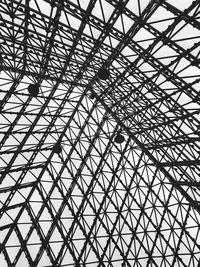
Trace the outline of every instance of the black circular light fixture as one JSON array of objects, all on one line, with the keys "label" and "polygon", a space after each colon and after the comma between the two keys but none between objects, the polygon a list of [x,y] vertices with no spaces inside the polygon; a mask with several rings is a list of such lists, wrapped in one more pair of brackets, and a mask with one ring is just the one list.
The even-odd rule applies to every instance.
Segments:
[{"label": "black circular light fixture", "polygon": [[109,79],[110,75],[110,73],[109,69],[105,68],[101,68],[101,70],[100,68],[98,72],[97,75],[98,73],[98,78],[102,80],[106,80]]},{"label": "black circular light fixture", "polygon": [[31,96],[33,97],[37,97],[37,96],[39,93],[39,86],[36,84],[30,84],[28,87],[28,91]]},{"label": "black circular light fixture", "polygon": [[62,152],[62,148],[60,144],[58,143],[54,145],[53,150],[55,153],[60,154]]},{"label": "black circular light fixture", "polygon": [[93,93],[90,94],[90,99],[93,99],[91,100],[95,99],[95,94]]},{"label": "black circular light fixture", "polygon": [[125,139],[123,135],[121,133],[117,133],[117,134],[114,139],[114,142],[118,144],[119,144],[123,143]]}]

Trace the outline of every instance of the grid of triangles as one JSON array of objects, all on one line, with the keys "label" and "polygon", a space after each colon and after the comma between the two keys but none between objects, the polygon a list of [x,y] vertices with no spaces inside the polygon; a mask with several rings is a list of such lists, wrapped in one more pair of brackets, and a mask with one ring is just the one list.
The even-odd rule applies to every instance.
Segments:
[{"label": "grid of triangles", "polygon": [[[200,250],[200,99],[200,1],[188,0],[13,0],[0,0],[0,184],[0,267],[28,266],[35,267],[59,266],[94,267],[195,267],[199,266]],[[99,70],[107,70],[108,78],[101,79]],[[31,93],[30,86],[34,89],[39,88],[39,93]]]}]

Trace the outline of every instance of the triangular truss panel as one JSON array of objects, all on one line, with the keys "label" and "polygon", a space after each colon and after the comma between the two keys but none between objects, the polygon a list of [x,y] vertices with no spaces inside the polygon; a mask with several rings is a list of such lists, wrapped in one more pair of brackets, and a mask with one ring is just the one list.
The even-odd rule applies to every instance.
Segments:
[{"label": "triangular truss panel", "polygon": [[145,267],[199,267],[200,253],[200,50],[200,1],[188,0],[14,0],[0,0],[0,7],[0,264],[4,267],[26,266],[37,267]]}]

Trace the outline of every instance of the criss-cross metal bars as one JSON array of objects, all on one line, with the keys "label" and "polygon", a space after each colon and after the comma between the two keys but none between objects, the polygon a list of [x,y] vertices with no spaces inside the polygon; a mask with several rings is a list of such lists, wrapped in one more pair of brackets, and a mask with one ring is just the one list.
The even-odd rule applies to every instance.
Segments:
[{"label": "criss-cross metal bars", "polygon": [[[199,1],[148,0],[75,0],[71,1],[51,0],[1,0],[0,5],[0,189],[0,262],[5,266],[82,266],[114,267],[119,266],[139,267],[198,266],[200,253],[199,230],[200,193],[199,188],[200,164],[199,83],[200,5]],[[107,71],[109,79],[100,79],[99,70]],[[40,92],[31,94],[30,85]]]}]

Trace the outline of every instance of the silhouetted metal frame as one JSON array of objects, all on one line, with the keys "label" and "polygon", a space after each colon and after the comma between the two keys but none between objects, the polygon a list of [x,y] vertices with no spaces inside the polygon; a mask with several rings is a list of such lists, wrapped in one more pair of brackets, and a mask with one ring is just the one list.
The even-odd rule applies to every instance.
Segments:
[{"label": "silhouetted metal frame", "polygon": [[[20,256],[22,251],[24,251],[31,266],[38,263],[45,249],[48,251],[48,255],[52,264],[60,264],[65,246],[70,252],[78,266],[82,260],[84,253],[84,249],[89,244],[94,252],[98,260],[100,265],[106,266],[103,261],[103,257],[106,257],[106,251],[111,240],[115,244],[116,248],[122,256],[124,262],[127,266],[131,266],[128,259],[128,250],[126,256],[112,236],[118,217],[122,216],[121,211],[126,200],[125,197],[122,204],[119,208],[113,202],[108,193],[114,179],[117,175],[117,171],[121,163],[125,156],[125,149],[121,153],[119,161],[111,180],[110,185],[105,192],[104,200],[102,202],[97,213],[87,196],[94,183],[99,183],[95,176],[101,168],[104,161],[103,156],[96,170],[93,179],[88,187],[87,193],[84,192],[78,182],[79,177],[84,166],[90,167],[87,163],[87,159],[90,155],[91,150],[95,145],[95,143],[98,138],[98,130],[95,134],[85,155],[82,159],[82,164],[78,169],[70,188],[66,197],[60,192],[63,198],[63,202],[55,218],[48,203],[52,194],[50,192],[46,200],[40,189],[40,180],[46,171],[51,174],[48,165],[51,165],[51,160],[54,154],[52,151],[44,164],[33,166],[34,160],[38,152],[42,150],[41,146],[49,133],[51,133],[51,129],[57,117],[59,117],[63,107],[72,91],[76,85],[83,86],[79,81],[98,50],[102,45],[105,38],[113,31],[113,27],[118,17],[123,11],[128,16],[133,17],[129,10],[125,8],[127,0],[121,4],[116,1],[111,1],[115,8],[112,19],[106,24],[101,21],[101,25],[97,22],[100,20],[93,15],[91,20],[91,13],[96,1],[91,1],[86,12],[82,16],[82,22],[72,46],[59,76],[52,76],[48,73],[47,69],[54,44],[54,38],[59,27],[59,19],[61,11],[68,6],[64,3],[58,2],[54,5],[57,7],[57,12],[53,21],[53,28],[51,37],[49,39],[47,52],[43,58],[44,63],[40,69],[40,73],[29,72],[24,69],[29,62],[27,57],[28,51],[28,46],[27,42],[28,34],[27,30],[28,24],[28,19],[34,21],[34,17],[30,18],[28,5],[30,1],[26,0],[26,5],[19,4],[25,9],[26,16],[25,21],[25,34],[23,43],[24,51],[24,55],[22,59],[24,66],[22,69],[2,65],[2,70],[13,72],[18,74],[9,91],[5,96],[1,103],[4,105],[12,94],[16,94],[20,96],[20,93],[15,93],[16,88],[25,75],[31,75],[38,84],[42,83],[43,79],[50,79],[56,82],[50,94],[46,99],[44,106],[41,109],[33,123],[17,150],[13,152],[13,157],[4,171],[1,171],[2,175],[2,181],[7,174],[17,171],[22,171],[21,175],[14,187],[2,189],[0,192],[6,192],[10,191],[10,195],[3,207],[1,211],[5,212],[10,209],[21,207],[20,211],[13,224],[5,226],[10,229],[1,246],[7,262],[10,267],[12,264],[6,251],[4,245],[13,231],[15,231],[21,244],[21,249],[15,259],[14,264],[16,264]],[[148,82],[150,87],[155,85],[148,78],[136,65],[141,58],[148,61],[157,71],[156,76],[160,73],[173,82],[177,87],[177,91],[183,91],[194,100],[198,96],[198,92],[193,89],[192,84],[188,84],[173,72],[169,70],[169,65],[165,66],[151,55],[151,47],[147,50],[143,49],[138,43],[133,41],[132,38],[137,31],[143,26],[157,37],[156,42],[162,41],[178,52],[180,56],[180,59],[186,57],[193,65],[199,65],[195,57],[190,54],[191,49],[187,51],[183,49],[170,39],[165,37],[168,32],[169,34],[181,19],[188,23],[200,30],[200,25],[198,21],[177,9],[164,1],[151,1],[139,18],[135,17],[136,24],[125,34],[119,32],[120,36],[118,38],[120,42],[116,49],[112,51],[107,61],[102,63],[107,67],[111,66],[113,60],[120,55],[124,58],[121,52],[125,46],[130,46],[133,51],[140,55],[136,61],[132,63],[125,58],[129,65],[124,72],[117,77],[114,82],[109,85],[110,91],[119,83],[126,81],[125,74],[133,68],[139,72],[146,80],[141,83],[141,87]],[[98,101],[105,108],[106,114],[99,127],[99,132],[107,119],[107,114],[110,114],[121,128],[130,136],[126,142],[126,147],[128,146],[131,138],[142,151],[140,161],[145,153],[152,162],[169,180],[172,185],[177,188],[189,203],[187,213],[188,217],[191,207],[199,212],[199,203],[189,195],[183,186],[187,185],[189,187],[194,186],[196,191],[198,184],[190,180],[186,181],[177,181],[168,171],[165,167],[171,167],[175,166],[180,167],[184,165],[184,161],[176,162],[171,161],[160,163],[151,153],[150,149],[154,151],[158,149],[164,151],[162,143],[159,147],[152,138],[152,146],[144,144],[136,137],[136,134],[141,134],[148,130],[158,129],[158,125],[132,132],[130,127],[135,125],[136,122],[130,113],[123,110],[121,102],[129,97],[128,103],[129,105],[134,94],[138,88],[131,89],[124,97],[122,89],[117,97],[107,93],[107,87],[104,91],[104,84],[98,81],[101,94],[91,87],[96,83],[96,75],[93,79],[89,80],[89,85],[85,84],[86,88],[81,98],[77,103],[71,116],[68,120],[64,128],[59,137],[58,142],[62,142],[62,139],[75,113],[77,112],[83,98],[90,92],[94,94],[97,101],[94,103],[93,108],[95,108]],[[38,144],[31,158],[26,166],[17,168],[12,167],[14,161],[19,153],[24,153],[22,149],[27,139],[33,132],[34,127],[41,116],[44,116],[43,112],[48,105],[60,83],[66,82],[63,76],[69,63],[75,59],[72,59],[78,43],[83,34],[83,29],[87,23],[99,28],[102,32],[98,40],[94,40],[94,45],[82,67],[76,75],[74,81],[67,81],[70,85],[70,88],[57,111],[43,135]],[[101,220],[99,215],[103,206],[105,199],[109,199],[117,211],[117,217],[110,232],[102,219],[101,224],[104,228],[109,236],[105,247],[101,256],[94,246],[90,239],[91,234],[97,220]],[[27,210],[32,221],[33,225],[27,236],[27,240],[34,228],[38,230],[38,234],[42,243],[41,247],[34,263],[17,226],[17,222],[24,210]],[[35,190],[39,192],[44,203],[40,210],[38,217],[46,207],[52,219],[52,224],[48,234],[44,237],[36,218],[33,214],[29,206],[28,202]],[[159,96],[160,87],[156,87],[156,91],[151,93],[158,98],[158,103],[162,103],[167,99],[172,101],[176,106],[173,116],[168,120],[163,113],[163,120],[160,125],[171,125],[181,131],[174,123],[177,119],[191,119],[198,124],[199,122],[194,115],[199,114],[197,110],[193,113],[189,112],[172,99],[172,95],[167,94],[162,90],[162,96]],[[172,27],[169,27],[165,32],[161,33],[152,27],[147,21],[150,16],[160,5],[169,10],[177,17]],[[80,227],[85,237],[85,243],[77,259],[76,250],[68,241],[73,230],[73,228],[76,224]],[[83,225],[79,222],[78,216],[80,216],[86,202],[92,208],[96,216],[89,233],[86,232]],[[74,220],[68,235],[66,236],[59,224],[59,215],[66,205],[74,216]],[[53,252],[48,243],[48,242],[56,226],[63,239],[63,246],[55,260]],[[75,185],[82,191],[84,197],[76,215],[68,202]],[[32,187],[29,196],[25,202],[14,205],[9,205],[10,201],[15,193],[15,191],[27,187]],[[29,97],[18,113],[13,123],[10,127],[1,143],[2,146],[10,134],[14,135],[13,130],[22,115],[26,115],[25,111],[31,100],[31,97]],[[29,170],[35,168],[42,169],[36,182],[28,184],[21,184],[23,178]],[[51,191],[56,187],[60,190],[58,183],[67,162],[75,148],[78,137],[75,143],[71,143],[71,149],[66,160],[63,160],[61,154],[60,158],[63,162],[62,169],[55,179],[52,175],[53,183]],[[135,111],[135,114],[140,114],[141,110],[146,111],[149,107],[154,107],[155,103],[151,102],[142,94],[143,97],[149,104]],[[135,237],[148,255],[149,252],[135,234],[129,225],[129,228],[133,233],[132,241],[128,245],[129,251]],[[76,10],[82,11],[81,8],[72,3],[69,3],[77,9],[64,10],[70,13],[74,16],[81,16]],[[175,251],[171,246],[171,249],[174,253],[174,259],[172,265],[174,266],[176,258],[185,266],[185,264],[178,254],[178,246]],[[111,137],[104,153],[105,154],[109,151],[110,147],[114,145],[113,138],[118,129],[116,128]],[[154,247],[156,246],[156,238],[149,256],[148,263],[153,262],[155,266],[158,266],[152,256]],[[196,139],[189,139],[182,131],[183,140],[183,144],[188,143],[194,143]],[[134,197],[132,198],[141,210],[141,215],[144,214],[151,221],[145,212],[143,206],[142,208]],[[189,12],[200,4],[194,0],[188,11]],[[200,162],[196,160],[192,161],[188,159],[185,163],[189,166]],[[168,243],[163,234],[154,226],[158,235]],[[165,209],[160,224],[161,225],[166,211],[171,212],[165,203]],[[5,20],[4,25],[10,25],[13,23]],[[35,53],[41,47],[33,47]],[[199,247],[196,241],[191,237],[189,238]],[[183,154],[184,145],[179,150]],[[179,241],[180,244],[182,235],[184,231],[184,226]],[[84,131],[84,127],[81,127],[80,134]],[[179,168],[186,177],[187,173]],[[168,142],[166,146],[175,145]],[[130,184],[127,193],[130,195]],[[165,155],[169,160],[171,155]],[[125,124],[127,119],[130,125]],[[125,217],[122,223],[126,223]],[[200,44],[198,43],[193,48],[195,48]],[[17,0],[12,3],[19,3]],[[179,61],[179,56],[175,59]],[[125,119],[120,118],[125,115]],[[199,82],[198,78],[195,83]],[[117,86],[118,90],[121,86]],[[153,192],[153,188],[149,189]],[[174,219],[179,223],[178,219]],[[38,34],[33,31],[33,34]],[[45,1],[49,3],[52,1]],[[32,151],[30,148],[28,151]]]}]

